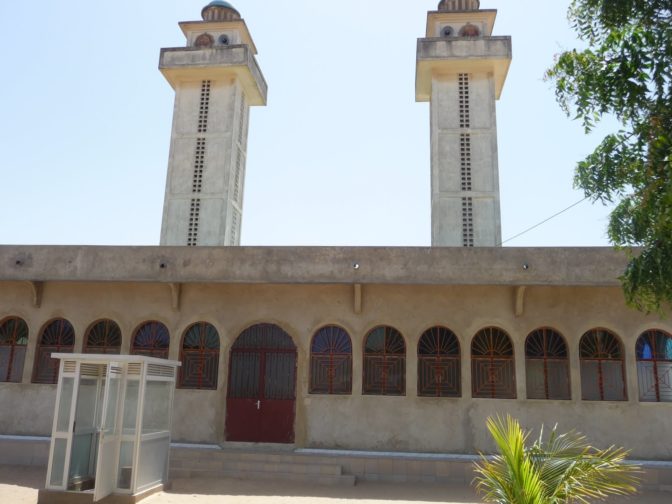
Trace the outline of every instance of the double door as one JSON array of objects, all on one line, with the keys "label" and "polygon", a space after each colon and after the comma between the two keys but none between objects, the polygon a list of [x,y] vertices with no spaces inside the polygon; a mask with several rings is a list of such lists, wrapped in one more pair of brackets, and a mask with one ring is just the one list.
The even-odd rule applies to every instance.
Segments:
[{"label": "double door", "polygon": [[234,347],[231,352],[229,372],[229,384],[227,400],[226,431],[226,441],[261,443],[282,443],[289,444],[294,442],[296,367],[297,354],[295,348],[280,348],[271,344],[265,348],[258,345],[254,348]]}]

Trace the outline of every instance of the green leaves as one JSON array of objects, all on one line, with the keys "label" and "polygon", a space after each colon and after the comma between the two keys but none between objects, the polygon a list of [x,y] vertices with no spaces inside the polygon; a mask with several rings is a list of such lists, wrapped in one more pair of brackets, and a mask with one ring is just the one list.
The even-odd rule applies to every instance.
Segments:
[{"label": "green leaves", "polygon": [[618,247],[641,247],[642,251],[631,251],[629,267],[622,277],[626,298],[631,305],[641,310],[662,312],[672,301],[672,269],[669,265],[672,234],[672,2],[668,0],[572,0],[568,18],[582,40],[588,41],[589,47],[583,51],[569,51],[558,56],[555,65],[546,73],[546,78],[555,82],[557,102],[568,115],[582,122],[586,132],[590,132],[605,114],[616,117],[621,122],[621,130],[607,136],[592,154],[578,164],[574,184],[585,191],[586,195],[595,201],[620,203],[611,215],[609,234],[611,241]]},{"label": "green leaves", "polygon": [[548,438],[544,439],[543,428],[539,438],[530,447],[525,445],[531,433],[523,430],[518,422],[509,416],[505,420],[489,418],[487,424],[488,429],[499,450],[499,455],[490,458],[484,457],[481,463],[474,466],[478,475],[473,483],[486,502],[502,504],[535,504],[588,503],[593,500],[602,500],[611,495],[626,495],[636,493],[638,467],[624,463],[627,453],[623,449],[611,447],[605,450],[598,450],[589,446],[584,437],[575,432],[560,434],[555,427]]}]

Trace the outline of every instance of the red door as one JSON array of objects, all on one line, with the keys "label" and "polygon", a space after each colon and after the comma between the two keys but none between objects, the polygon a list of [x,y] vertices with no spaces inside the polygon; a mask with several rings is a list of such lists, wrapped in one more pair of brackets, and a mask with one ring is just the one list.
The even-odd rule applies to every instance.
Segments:
[{"label": "red door", "polygon": [[227,441],[264,443],[294,443],[294,433],[296,374],[296,348],[290,336],[277,326],[268,324],[264,324],[250,327],[240,335],[231,350],[229,373],[229,383],[227,400],[226,437]]}]

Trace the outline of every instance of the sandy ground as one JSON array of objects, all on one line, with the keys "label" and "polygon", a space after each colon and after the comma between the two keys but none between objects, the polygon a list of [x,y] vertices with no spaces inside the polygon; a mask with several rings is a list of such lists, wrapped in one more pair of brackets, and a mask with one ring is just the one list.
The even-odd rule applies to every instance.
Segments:
[{"label": "sandy ground", "polygon": [[[473,504],[480,502],[471,489],[463,487],[455,487],[440,485],[361,483],[354,487],[326,487],[277,482],[260,482],[233,480],[201,480],[175,480],[171,490],[148,498],[144,503],[150,504],[334,504],[355,501],[364,504],[387,502],[398,504],[424,503]],[[25,468],[16,468],[8,466],[0,466],[0,504],[36,504],[38,488],[44,486],[45,476],[45,469]],[[669,504],[672,500],[672,493],[649,493],[628,499],[612,499],[608,503],[659,504]]]}]

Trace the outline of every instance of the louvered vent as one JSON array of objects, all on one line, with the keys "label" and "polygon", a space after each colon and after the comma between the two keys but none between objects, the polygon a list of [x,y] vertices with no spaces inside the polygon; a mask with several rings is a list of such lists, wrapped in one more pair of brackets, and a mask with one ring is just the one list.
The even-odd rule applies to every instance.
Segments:
[{"label": "louvered vent", "polygon": [[64,373],[73,374],[75,373],[76,369],[76,361],[66,361],[64,362],[63,371]]},{"label": "louvered vent", "polygon": [[138,376],[141,374],[141,370],[142,366],[140,363],[130,363],[128,366],[128,375],[133,376]]},{"label": "louvered vent", "polygon": [[168,366],[164,366],[155,364],[149,364],[148,367],[148,373],[147,371],[148,376],[174,378],[174,369]]}]

